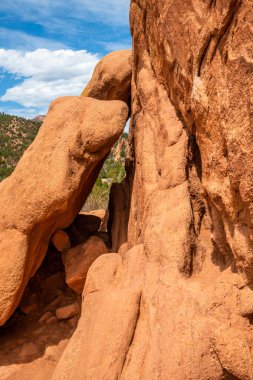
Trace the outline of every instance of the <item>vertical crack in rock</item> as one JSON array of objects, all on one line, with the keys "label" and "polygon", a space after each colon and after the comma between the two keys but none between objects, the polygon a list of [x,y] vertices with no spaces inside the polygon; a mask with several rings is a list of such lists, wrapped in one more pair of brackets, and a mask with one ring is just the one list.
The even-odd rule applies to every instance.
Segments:
[{"label": "vertical crack in rock", "polygon": [[215,39],[216,41],[210,60],[211,63],[213,59],[223,39],[224,40],[228,34],[233,22],[235,21],[236,14],[237,14],[242,3],[242,0],[231,0],[228,11],[227,16],[224,22],[224,25],[219,32]]},{"label": "vertical crack in rock", "polygon": [[201,182],[202,176],[202,167],[200,151],[196,141],[196,137],[189,132],[187,133],[189,134],[188,149],[187,176],[189,185],[189,191],[192,213],[192,221],[189,234],[190,236],[191,261],[190,266],[190,276],[196,271],[201,269],[203,259],[205,258],[202,255],[201,248],[198,241],[199,236],[202,222],[204,216],[206,212],[206,208],[203,197],[204,193],[203,186]]},{"label": "vertical crack in rock", "polygon": [[[241,5],[242,1],[240,0],[231,0],[225,18],[222,14],[222,26],[213,28],[213,24],[209,27],[207,22],[207,31],[210,27],[210,32],[206,32],[210,35],[205,37],[204,36],[205,42],[201,50],[202,52],[199,59],[197,75],[201,77],[202,72],[204,64],[211,64],[223,40],[223,45],[226,37],[227,37]],[[214,2],[211,2],[211,7],[215,7]],[[213,9],[212,12],[218,12],[218,10]]]},{"label": "vertical crack in rock", "polygon": [[210,48],[211,43],[213,39],[213,35],[211,34],[210,36],[206,38],[206,41],[202,49],[202,52],[199,59],[198,70],[198,77],[201,77],[201,73],[202,73],[203,66],[207,58],[208,52]]}]

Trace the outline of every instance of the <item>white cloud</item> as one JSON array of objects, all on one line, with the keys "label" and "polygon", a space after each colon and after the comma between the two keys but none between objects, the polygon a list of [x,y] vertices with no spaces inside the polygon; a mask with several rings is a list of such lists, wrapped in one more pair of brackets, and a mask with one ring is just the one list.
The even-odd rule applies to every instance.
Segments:
[{"label": "white cloud", "polygon": [[29,109],[46,110],[50,102],[57,97],[67,95],[79,95],[89,80],[96,64],[98,60],[98,56],[84,50],[76,51],[68,49],[57,50],[51,51],[47,49],[38,49],[34,51],[24,52],[13,50],[0,49],[0,68],[7,73],[20,77],[25,77],[22,83],[7,90],[0,100],[4,102],[10,101],[15,102]]}]

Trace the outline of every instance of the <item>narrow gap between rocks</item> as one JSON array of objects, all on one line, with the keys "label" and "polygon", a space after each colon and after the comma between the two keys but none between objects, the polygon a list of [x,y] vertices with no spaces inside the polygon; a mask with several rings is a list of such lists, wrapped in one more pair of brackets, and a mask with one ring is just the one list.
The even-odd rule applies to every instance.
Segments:
[{"label": "narrow gap between rocks", "polygon": [[[108,208],[111,187],[113,194],[125,177],[125,162],[128,155],[128,134],[124,132],[110,153],[101,170],[91,193],[80,212],[71,225],[64,230],[58,230],[52,237],[45,259],[40,267],[28,284],[18,307],[6,324],[0,328],[0,366],[8,366],[14,364],[32,363],[36,359],[49,361],[52,367],[51,359],[58,360],[76,328],[79,319],[81,307],[81,296],[88,270],[97,257],[111,251],[112,245],[111,233],[113,222],[111,215],[110,222],[111,226],[109,232],[107,227],[109,215]],[[114,206],[110,212],[114,213]]]}]

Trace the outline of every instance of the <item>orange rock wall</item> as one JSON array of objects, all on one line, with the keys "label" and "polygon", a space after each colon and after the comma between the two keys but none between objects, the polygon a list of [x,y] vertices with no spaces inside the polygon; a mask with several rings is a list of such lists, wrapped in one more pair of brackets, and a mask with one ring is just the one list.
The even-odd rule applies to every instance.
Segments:
[{"label": "orange rock wall", "polygon": [[252,148],[251,107],[252,89],[252,0],[199,1],[131,0],[130,19],[133,42],[132,116],[130,132],[132,151],[127,183],[131,184],[126,193],[130,194],[128,230],[128,246],[132,246],[131,250],[120,249],[118,254],[102,255],[90,268],[84,290],[82,314],[78,326],[57,367],[53,379],[84,380],[88,379],[153,380],[206,380],[253,379],[253,341],[252,318],[253,312],[252,271]]},{"label": "orange rock wall", "polygon": [[[252,175],[253,138],[252,125],[252,33],[252,2],[236,0],[216,1],[185,1],[181,0],[174,2],[132,0],[131,5],[130,16],[134,55],[132,132],[135,155],[135,165],[132,216],[129,225],[129,235],[133,243],[145,241],[145,231],[149,223],[150,207],[160,208],[152,199],[152,194],[158,189],[167,189],[184,182],[184,176],[174,164],[183,148],[183,137],[196,140],[201,160],[198,164],[199,177],[203,186],[203,194],[210,210],[215,246],[226,262],[234,261],[237,269],[249,279],[253,277],[252,211],[253,188]],[[180,120],[184,133],[180,135],[180,123],[172,123],[172,110],[171,101]],[[178,165],[184,166],[182,159]]]}]

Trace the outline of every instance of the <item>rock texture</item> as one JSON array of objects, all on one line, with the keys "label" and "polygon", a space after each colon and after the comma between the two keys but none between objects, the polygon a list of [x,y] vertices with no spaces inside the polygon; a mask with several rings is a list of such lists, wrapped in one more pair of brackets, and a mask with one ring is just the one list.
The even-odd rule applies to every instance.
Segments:
[{"label": "rock texture", "polygon": [[51,237],[57,229],[64,229],[72,222],[82,207],[93,186],[104,160],[115,142],[123,131],[128,115],[128,108],[125,103],[117,101],[105,102],[83,97],[65,97],[53,102],[50,107],[47,117],[34,142],[24,154],[13,174],[0,185],[1,204],[0,211],[0,270],[1,274],[0,283],[0,324],[4,323],[16,308],[28,281],[34,274],[40,265],[45,255]]},{"label": "rock texture", "polygon": [[61,320],[68,319],[78,314],[80,310],[79,304],[78,303],[74,303],[69,305],[56,309],[56,315],[57,319]]},{"label": "rock texture", "polygon": [[71,245],[70,240],[68,235],[65,231],[61,230],[58,229],[54,234],[52,237],[52,242],[57,250],[60,252],[63,252],[71,248]]},{"label": "rock texture", "polygon": [[[134,64],[134,86],[137,92],[132,98],[136,106],[134,112],[136,120],[139,113],[143,112],[141,90],[145,86],[146,98],[150,87],[145,80],[149,76],[158,86],[160,93],[164,90],[164,95],[153,96],[153,100],[168,95],[188,132],[195,136],[200,152],[201,161],[199,166],[201,180],[205,191],[212,216],[213,228],[213,237],[217,248],[225,260],[229,258],[235,261],[237,269],[251,280],[253,275],[252,214],[252,152],[253,154],[251,119],[252,105],[250,101],[252,92],[252,64],[249,52],[252,50],[252,22],[251,1],[230,0],[226,1],[211,1],[207,2],[197,1],[186,3],[182,1],[168,4],[149,0],[146,4],[142,1],[132,1],[131,10],[131,24],[135,49]],[[161,125],[166,122],[161,118],[155,122]],[[135,146],[140,146],[137,140]],[[154,22],[159,18],[159,23]]]},{"label": "rock texture", "polygon": [[110,192],[109,207],[109,211],[108,230],[110,234],[112,243],[111,250],[113,252],[118,252],[121,246],[128,241],[128,231],[129,209],[129,204],[130,198],[128,186],[126,186],[126,183],[116,183],[112,185]]},{"label": "rock texture", "polygon": [[[121,371],[124,364],[127,353],[130,348],[134,333],[135,328],[139,318],[139,308],[141,296],[141,284],[143,280],[143,246],[133,248],[124,258],[117,254],[102,255],[93,265],[88,275],[83,295],[84,300],[83,305],[83,313],[78,325],[77,329],[65,351],[53,376],[53,380],[73,379],[77,380],[86,379],[115,379],[120,378]],[[136,378],[136,374],[131,378]]]},{"label": "rock texture", "polygon": [[78,301],[78,296],[66,285],[65,280],[64,267],[62,261],[61,255],[51,244],[43,262],[33,278],[28,283],[19,306],[12,316],[5,325],[0,327],[0,380],[28,380],[32,379],[45,380],[49,380],[63,351],[76,328],[78,319],[78,315],[74,316],[69,319],[64,319],[58,320],[55,315],[57,309],[63,309],[67,306],[68,311],[70,305],[75,305]]},{"label": "rock texture", "polygon": [[132,54],[131,50],[123,50],[119,51],[113,52],[104,57],[97,65],[95,69],[91,80],[83,91],[82,96],[86,96],[102,100],[122,100],[129,104],[131,93],[132,62]]},{"label": "rock texture", "polygon": [[[113,187],[111,195],[109,229],[112,239],[112,246],[118,253],[103,254],[94,261],[88,272],[82,298],[82,310],[78,326],[62,355],[52,377],[53,380],[169,380],[253,380],[253,297],[252,172],[253,145],[252,118],[252,27],[252,0],[178,1],[131,0],[130,19],[133,41],[133,68],[131,90],[131,122],[130,131],[131,151],[127,162],[128,176],[124,183]],[[127,63],[131,53],[120,53],[106,57],[97,67],[93,78],[82,95],[101,99],[121,99],[128,101],[130,80]],[[4,246],[12,253],[14,237],[4,230]],[[127,117],[127,108],[118,102],[117,122]],[[8,183],[22,184],[22,178],[17,176],[26,156]],[[47,288],[59,280],[56,273],[54,277],[47,279]],[[21,197],[27,213],[31,204]],[[35,347],[25,346],[21,352],[33,351]],[[26,214],[30,217],[26,223],[32,226],[33,214]],[[110,112],[108,101],[102,112]],[[6,190],[14,195],[16,186]],[[36,267],[27,260],[28,269]],[[0,284],[0,295],[6,289]],[[10,198],[10,204],[15,206],[15,199]],[[33,179],[33,183],[41,188],[41,184]],[[34,210],[43,210],[39,203]],[[116,56],[121,64],[118,70]],[[128,78],[126,91],[124,78]],[[29,183],[29,193],[34,188]],[[14,213],[5,212],[8,217]]]},{"label": "rock texture", "polygon": [[[151,379],[196,380],[253,379],[253,335],[252,324],[253,306],[252,277],[253,273],[252,226],[252,166],[253,140],[251,124],[252,104],[252,2],[248,0],[169,2],[149,0],[132,0],[130,16],[133,41],[132,116],[130,133],[132,141],[132,162],[129,169],[126,193],[130,195],[127,240],[131,250],[100,257],[90,269],[83,295],[82,315],[77,329],[58,364],[53,379],[95,379],[147,380]],[[118,217],[112,222],[117,226]]]},{"label": "rock texture", "polygon": [[85,242],[63,253],[62,256],[66,274],[66,282],[70,288],[74,290],[76,293],[81,294],[83,290],[87,274],[89,269],[92,264],[99,256],[109,252],[103,240],[96,236],[92,236]]}]

